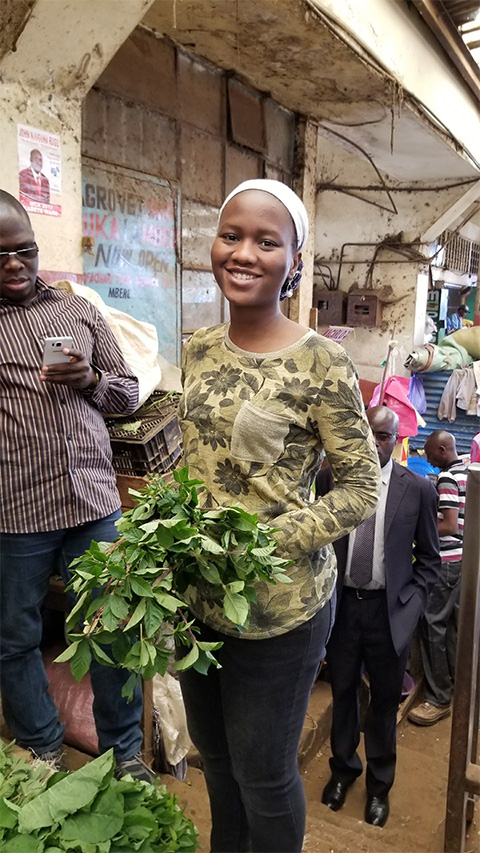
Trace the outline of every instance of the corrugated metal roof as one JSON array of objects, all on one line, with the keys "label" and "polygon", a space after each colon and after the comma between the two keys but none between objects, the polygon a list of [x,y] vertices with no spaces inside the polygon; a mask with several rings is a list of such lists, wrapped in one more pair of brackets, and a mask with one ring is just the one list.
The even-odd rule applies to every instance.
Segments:
[{"label": "corrugated metal roof", "polygon": [[479,0],[443,0],[443,5],[457,27],[461,26],[461,25],[473,20],[480,9],[480,4]]},{"label": "corrugated metal roof", "polygon": [[422,449],[426,439],[431,432],[443,428],[455,436],[457,451],[461,454],[469,453],[473,437],[480,429],[480,418],[469,415],[457,407],[457,416],[453,424],[446,420],[439,420],[437,416],[438,407],[446,384],[451,374],[450,372],[434,372],[418,374],[423,383],[427,402],[427,410],[423,417],[426,422],[426,428],[419,428],[418,436],[410,438],[409,444],[412,449]]}]

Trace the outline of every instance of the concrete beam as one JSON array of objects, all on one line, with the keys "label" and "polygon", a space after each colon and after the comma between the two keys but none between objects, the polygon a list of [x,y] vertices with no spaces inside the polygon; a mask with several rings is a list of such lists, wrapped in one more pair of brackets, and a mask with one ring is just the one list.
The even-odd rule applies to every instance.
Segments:
[{"label": "concrete beam", "polygon": [[0,66],[3,82],[17,81],[26,89],[34,87],[46,93],[50,91],[82,99],[116,52],[145,14],[155,0],[64,0],[60,3],[55,0],[37,0],[20,35],[13,41]]},{"label": "concrete beam", "polygon": [[433,223],[429,227],[421,236],[421,242],[427,244],[432,242],[447,228],[467,211],[470,206],[480,198],[480,180],[470,186],[463,196],[459,199]]}]

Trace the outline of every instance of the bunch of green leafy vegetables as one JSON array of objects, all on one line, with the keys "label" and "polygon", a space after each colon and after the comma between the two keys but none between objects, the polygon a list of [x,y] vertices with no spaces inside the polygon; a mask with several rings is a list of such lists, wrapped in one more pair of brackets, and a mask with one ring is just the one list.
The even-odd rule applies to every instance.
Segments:
[{"label": "bunch of green leafy vegetables", "polygon": [[0,745],[0,848],[3,853],[62,853],[69,850],[78,853],[167,853],[194,853],[198,848],[197,831],[191,820],[186,818],[175,797],[164,786],[138,781],[129,776],[117,781],[113,775],[115,763],[112,749],[76,771],[48,776],[49,771],[39,766],[35,767],[13,753],[12,745],[6,746]]},{"label": "bunch of green leafy vegetables", "polygon": [[[150,679],[157,673],[164,674],[171,659],[172,640],[191,649],[174,665],[179,670],[192,667],[205,674],[211,664],[219,665],[212,653],[223,644],[197,641],[195,623],[185,615],[184,593],[198,590],[221,607],[224,617],[241,631],[248,625],[251,603],[256,601],[255,583],[259,581],[290,583],[285,571],[289,562],[275,555],[276,544],[272,529],[239,507],[202,508],[199,504],[199,493],[204,485],[202,481],[189,478],[188,466],[173,473],[174,481],[168,483],[159,476],[151,477],[142,492],[130,491],[138,503],[116,523],[121,535],[114,543],[93,543],[85,554],[73,562],[71,586],[78,600],[66,621],[71,645],[57,658],[57,662],[69,661],[74,677],[79,681],[90,667],[93,655],[99,662],[127,669],[131,673],[124,687],[124,695],[131,697],[139,678]],[[83,625],[83,632],[78,631],[79,619]]]}]

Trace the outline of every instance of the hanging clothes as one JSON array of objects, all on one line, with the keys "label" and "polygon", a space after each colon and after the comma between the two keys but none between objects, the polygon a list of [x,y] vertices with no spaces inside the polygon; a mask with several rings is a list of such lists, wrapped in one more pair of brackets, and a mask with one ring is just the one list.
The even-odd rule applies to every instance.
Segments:
[{"label": "hanging clothes", "polygon": [[[408,377],[390,376],[385,382],[382,400],[381,402],[397,414],[399,418],[399,440],[418,435],[418,419],[420,416],[408,397],[410,378]],[[375,389],[369,408],[380,404],[380,384]]]},{"label": "hanging clothes", "polygon": [[471,365],[453,370],[445,386],[439,405],[437,415],[439,420],[446,419],[451,423],[455,422],[457,415],[457,407],[465,411],[468,415],[479,416],[480,412],[480,361]]}]

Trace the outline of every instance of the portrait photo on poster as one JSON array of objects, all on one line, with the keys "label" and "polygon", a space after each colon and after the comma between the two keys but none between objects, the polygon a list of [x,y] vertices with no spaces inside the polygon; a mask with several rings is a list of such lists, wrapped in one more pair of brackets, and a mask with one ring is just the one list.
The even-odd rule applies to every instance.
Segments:
[{"label": "portrait photo on poster", "polygon": [[61,216],[61,205],[52,202],[52,196],[59,196],[61,192],[61,148],[59,135],[42,129],[19,124],[18,127],[19,199],[28,212],[52,216]]}]

